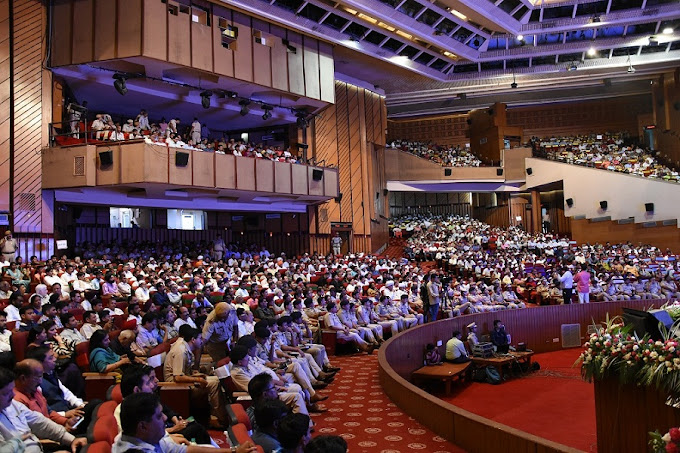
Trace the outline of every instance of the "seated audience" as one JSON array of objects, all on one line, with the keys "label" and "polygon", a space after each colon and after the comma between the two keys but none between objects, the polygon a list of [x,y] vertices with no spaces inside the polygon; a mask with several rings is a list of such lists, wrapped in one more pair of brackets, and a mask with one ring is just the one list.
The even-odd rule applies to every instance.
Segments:
[{"label": "seated audience", "polygon": [[461,338],[462,336],[460,331],[456,330],[452,333],[452,337],[446,344],[446,350],[445,359],[450,362],[457,363],[464,363],[470,361],[470,359],[464,344]]}]

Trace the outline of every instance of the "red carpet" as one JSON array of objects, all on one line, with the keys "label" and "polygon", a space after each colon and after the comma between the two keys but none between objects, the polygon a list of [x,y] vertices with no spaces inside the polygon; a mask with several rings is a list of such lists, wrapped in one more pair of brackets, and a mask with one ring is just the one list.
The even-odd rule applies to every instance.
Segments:
[{"label": "red carpet", "polygon": [[470,383],[454,386],[452,396],[441,398],[473,413],[538,436],[587,452],[596,452],[596,430],[593,385],[580,380],[580,368],[571,368],[581,351],[580,347],[551,353],[538,354],[533,357],[541,366],[541,370],[520,378],[512,378],[499,385],[492,385],[481,383]]}]

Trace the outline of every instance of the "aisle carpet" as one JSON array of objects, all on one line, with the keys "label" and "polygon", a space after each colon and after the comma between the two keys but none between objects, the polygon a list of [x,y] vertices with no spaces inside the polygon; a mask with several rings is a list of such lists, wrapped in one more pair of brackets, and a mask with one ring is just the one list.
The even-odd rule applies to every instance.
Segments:
[{"label": "aisle carpet", "polygon": [[[314,436],[322,434],[340,435],[347,441],[350,453],[401,453],[413,451],[421,451],[427,453],[465,453],[465,451],[433,433],[406,415],[391,402],[383,392],[378,380],[377,351],[373,355],[359,354],[348,356],[332,357],[332,365],[342,367],[335,380],[325,389],[319,392],[324,395],[329,395],[329,399],[320,404],[329,411],[322,414],[312,414],[313,421],[316,423]],[[221,432],[210,431],[211,435],[221,447],[226,440]]]},{"label": "aisle carpet", "polygon": [[438,394],[443,399],[471,412],[532,434],[587,452],[597,452],[594,394],[593,385],[583,381],[580,376],[580,369],[572,366],[581,351],[580,347],[551,353],[537,354],[533,357],[541,366],[541,370],[523,377],[511,378],[500,385],[492,385],[481,383],[468,383],[454,387],[452,396],[448,397]]}]

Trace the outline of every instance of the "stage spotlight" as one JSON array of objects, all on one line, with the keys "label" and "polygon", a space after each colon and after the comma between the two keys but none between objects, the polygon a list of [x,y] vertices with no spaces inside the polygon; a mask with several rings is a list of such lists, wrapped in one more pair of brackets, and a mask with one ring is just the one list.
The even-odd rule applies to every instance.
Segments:
[{"label": "stage spotlight", "polygon": [[296,124],[298,128],[303,129],[301,128],[305,128],[308,126],[308,122],[306,118],[308,116],[308,112],[305,110],[299,110],[295,111],[295,113],[296,118],[297,116]]},{"label": "stage spotlight", "polygon": [[511,87],[512,89],[516,89],[518,86],[519,85],[515,82],[513,82],[512,84],[511,82]]},{"label": "stage spotlight", "polygon": [[232,98],[236,98],[238,95],[239,94],[233,91],[226,91],[225,94],[227,97]]},{"label": "stage spotlight", "polygon": [[587,54],[590,56],[595,56],[597,52],[596,49],[591,47],[592,48],[588,49]]},{"label": "stage spotlight", "polygon": [[113,85],[117,92],[121,95],[125,95],[128,91],[128,90],[126,86],[126,77],[122,74],[114,74],[113,77],[115,79]]},{"label": "stage spotlight", "polygon": [[668,35],[673,34],[674,31],[672,27],[665,27],[662,32],[663,34]]},{"label": "stage spotlight", "polygon": [[206,109],[210,108],[211,102],[211,98],[213,94],[211,91],[205,91],[200,94],[201,98],[201,103],[203,108]]},{"label": "stage spotlight", "polygon": [[520,35],[517,36],[517,40],[519,41],[523,41],[524,40],[524,36],[520,34]]},{"label": "stage spotlight", "polygon": [[264,115],[263,113],[262,118],[263,120],[267,120],[272,117],[272,112],[271,114],[272,106],[264,104],[263,106],[262,104],[262,108],[264,111]]},{"label": "stage spotlight", "polygon": [[242,116],[244,116],[248,114],[249,113],[249,109],[248,104],[249,106],[250,102],[249,100],[242,99],[244,100],[239,101],[239,105],[241,105],[240,114]]}]

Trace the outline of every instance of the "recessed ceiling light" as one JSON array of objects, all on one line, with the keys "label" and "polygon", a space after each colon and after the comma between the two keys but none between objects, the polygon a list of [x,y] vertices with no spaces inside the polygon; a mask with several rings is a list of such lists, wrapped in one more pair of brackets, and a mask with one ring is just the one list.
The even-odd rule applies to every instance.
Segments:
[{"label": "recessed ceiling light", "polygon": [[672,32],[674,31],[672,27],[665,27],[663,30],[663,34],[669,35],[674,33]]},{"label": "recessed ceiling light", "polygon": [[524,36],[522,35],[518,35],[517,38],[517,40],[522,41],[524,40]]},{"label": "recessed ceiling light", "polygon": [[597,52],[596,49],[591,47],[587,52],[589,56],[595,56]]}]

